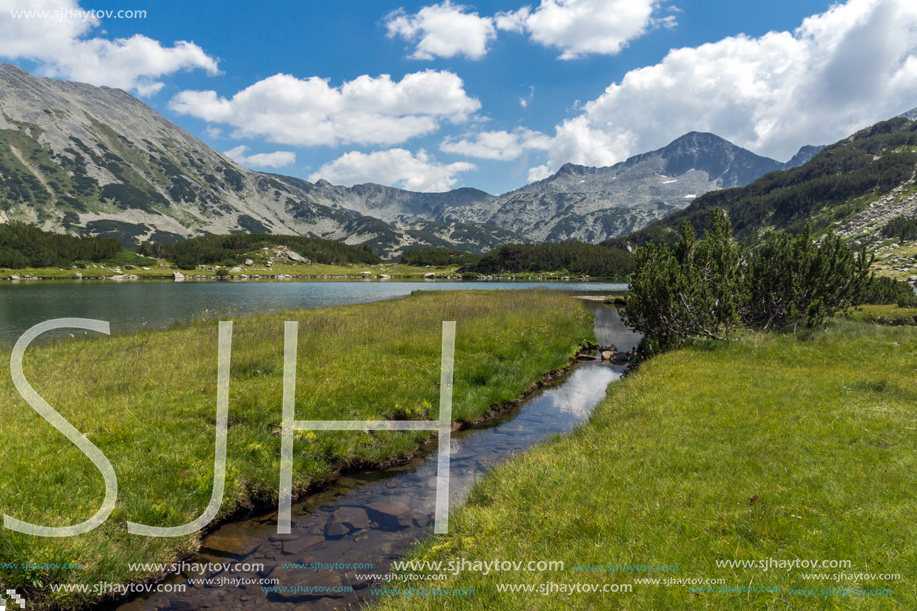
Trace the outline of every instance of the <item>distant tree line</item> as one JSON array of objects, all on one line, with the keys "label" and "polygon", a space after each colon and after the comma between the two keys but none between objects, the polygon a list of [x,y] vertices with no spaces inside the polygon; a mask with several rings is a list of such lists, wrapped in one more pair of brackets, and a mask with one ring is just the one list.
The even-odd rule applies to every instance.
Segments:
[{"label": "distant tree line", "polygon": [[481,259],[481,255],[457,250],[449,249],[441,247],[435,248],[409,248],[404,251],[401,256],[401,263],[413,266],[435,266],[466,265],[473,264]]},{"label": "distant tree line", "polygon": [[725,341],[739,325],[760,330],[780,328],[794,332],[821,327],[827,318],[860,303],[914,303],[914,291],[905,283],[885,278],[876,278],[869,270],[873,260],[864,249],[856,253],[838,237],[830,233],[816,243],[808,225],[798,236],[778,231],[768,232],[757,246],[748,249],[733,238],[729,219],[721,209],[714,214],[710,228],[699,241],[691,224],[685,223],[674,249],[665,243],[650,243],[638,249],[625,310],[625,318],[629,324],[646,335],[645,350],[650,353],[676,346],[693,336]]},{"label": "distant tree line", "polygon": [[239,265],[244,254],[267,247],[284,246],[314,262],[326,264],[359,263],[373,264],[380,263],[381,259],[369,245],[351,246],[330,240],[302,236],[259,234],[236,234],[232,235],[207,235],[169,243],[144,242],[137,251],[139,255],[167,259],[183,269],[192,269],[198,265],[207,265],[218,264],[226,266]]},{"label": "distant tree line", "polygon": [[11,222],[7,224],[0,224],[0,267],[13,268],[40,267],[56,267],[69,266],[78,261],[100,261],[113,258],[123,250],[116,240],[92,237],[79,237],[48,232],[19,222]]},{"label": "distant tree line", "polygon": [[463,266],[459,271],[463,273],[474,273],[488,275],[496,275],[525,272],[566,272],[575,276],[587,275],[593,277],[621,278],[630,274],[634,267],[634,256],[625,250],[617,248],[611,248],[575,241],[556,243],[526,244],[506,244],[485,254],[475,263]]}]

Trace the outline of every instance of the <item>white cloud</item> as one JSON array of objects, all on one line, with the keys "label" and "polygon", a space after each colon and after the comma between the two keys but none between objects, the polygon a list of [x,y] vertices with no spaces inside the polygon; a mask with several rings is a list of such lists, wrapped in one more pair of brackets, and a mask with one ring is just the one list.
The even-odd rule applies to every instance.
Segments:
[{"label": "white cloud", "polygon": [[288,166],[294,164],[296,160],[296,153],[285,151],[278,151],[270,153],[262,153],[251,155],[246,154],[249,149],[247,146],[241,145],[224,152],[224,155],[243,165],[253,167],[266,167],[279,168]]},{"label": "white cloud", "polygon": [[463,81],[452,72],[429,70],[406,75],[396,83],[388,74],[375,77],[363,75],[338,87],[331,86],[328,80],[315,77],[300,79],[290,75],[280,74],[264,79],[237,93],[230,99],[220,97],[213,91],[185,91],[176,95],[168,104],[175,112],[234,127],[233,137],[264,137],[271,142],[305,146],[359,143],[393,145],[436,130],[443,119],[458,123],[480,108],[480,101],[465,94]]},{"label": "white cloud", "polygon": [[614,55],[620,52],[629,42],[641,36],[657,24],[672,28],[675,24],[674,15],[657,20],[652,17],[662,0],[543,0],[535,10],[527,6],[515,11],[499,13],[494,17],[497,29],[528,34],[535,43],[561,49],[560,59],[573,59],[590,54]]},{"label": "white cloud", "polygon": [[692,130],[713,132],[739,145],[780,160],[788,159],[803,144],[829,144],[863,127],[917,105],[917,4],[911,0],[851,0],[807,19],[793,32],[772,32],[756,38],[739,35],[697,47],[671,50],[659,64],[629,71],[619,83],[611,84],[599,98],[584,105],[582,114],[557,125],[548,165],[555,168],[568,161],[593,165],[609,165],[631,154],[655,149]]},{"label": "white cloud", "polygon": [[458,162],[450,164],[442,164],[435,161],[422,149],[415,155],[404,149],[398,148],[366,154],[361,152],[350,152],[323,166],[309,177],[312,182],[322,178],[330,182],[348,186],[368,182],[398,187],[413,191],[428,192],[444,192],[450,190],[457,182],[456,174],[476,169],[474,164],[467,162]]},{"label": "white cloud", "polygon": [[553,173],[550,168],[546,165],[541,165],[529,169],[527,178],[529,183],[539,181],[544,179],[550,177]]},{"label": "white cloud", "polygon": [[389,38],[399,36],[410,42],[416,42],[417,46],[411,57],[415,59],[430,60],[436,57],[450,58],[460,54],[471,59],[480,59],[486,54],[488,45],[497,35],[492,18],[481,17],[476,13],[468,13],[465,6],[452,4],[447,0],[443,3],[424,7],[414,15],[407,15],[402,8],[386,16],[386,25]]},{"label": "white cloud", "polygon": [[[131,90],[145,96],[154,94],[165,85],[157,78],[181,70],[202,69],[211,75],[218,74],[217,60],[206,54],[199,46],[187,41],[178,41],[171,47],[163,47],[160,42],[141,35],[123,39],[85,38],[102,23],[95,14],[82,12],[76,0],[0,0],[0,57],[11,59],[25,59],[38,62],[40,74]],[[17,11],[48,11],[45,17],[19,13]]]},{"label": "white cloud", "polygon": [[499,160],[511,160],[519,158],[526,150],[548,150],[552,144],[552,139],[544,134],[522,128],[518,128],[512,132],[498,131],[481,132],[457,141],[447,137],[440,146],[441,151],[458,154],[484,159]]}]

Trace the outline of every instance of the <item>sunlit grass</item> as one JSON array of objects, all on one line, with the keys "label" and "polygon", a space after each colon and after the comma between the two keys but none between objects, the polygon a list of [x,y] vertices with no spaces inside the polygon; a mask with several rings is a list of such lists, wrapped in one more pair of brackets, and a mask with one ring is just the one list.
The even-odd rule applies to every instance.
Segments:
[{"label": "sunlit grass", "polygon": [[[454,418],[471,421],[496,404],[511,401],[545,373],[564,365],[592,334],[587,311],[575,300],[554,291],[423,291],[403,299],[364,305],[292,312],[237,320],[234,327],[230,390],[227,482],[221,513],[222,517],[254,504],[276,502],[279,472],[284,320],[299,320],[296,419],[436,419],[438,412],[441,322],[456,320]],[[207,505],[211,493],[215,426],[217,323],[213,320],[162,331],[62,343],[28,350],[24,372],[36,391],[102,450],[114,466],[119,482],[118,506],[104,526],[79,537],[48,539],[0,530],[0,562],[70,562],[87,564],[83,571],[30,572],[0,569],[0,580],[8,586],[30,589],[30,609],[53,601],[70,608],[88,601],[74,594],[50,595],[48,583],[121,582],[145,577],[128,571],[128,562],[169,562],[197,549],[199,535],[173,539],[135,537],[126,532],[125,521],[160,526],[180,525],[195,519]],[[101,476],[87,458],[34,411],[15,393],[8,369],[0,374],[0,415],[3,443],[0,447],[0,510],[19,519],[48,526],[73,525],[90,517],[102,502],[104,487]],[[341,466],[374,462],[415,451],[431,432],[324,432],[299,435],[294,449],[294,491],[300,493]],[[9,351],[0,353],[0,362],[9,362]]]},{"label": "sunlit grass", "polygon": [[[914,567],[917,563],[917,536],[913,527],[917,504],[917,329],[837,321],[826,331],[804,340],[772,335],[749,335],[739,342],[682,349],[650,360],[634,375],[610,386],[609,396],[589,421],[569,436],[555,439],[493,471],[474,489],[467,504],[450,516],[450,535],[430,538],[411,557],[426,560],[563,560],[566,570],[554,572],[465,573],[434,584],[438,588],[474,588],[475,596],[377,598],[381,609],[848,609],[917,609]],[[802,570],[718,569],[716,560],[768,560],[851,560],[850,569],[822,571],[832,574],[901,574],[901,580],[841,577],[838,581],[806,581]],[[497,593],[497,583],[542,585],[548,583],[633,584],[633,593],[554,595]],[[730,594],[692,593],[684,586],[635,584],[644,577],[722,579],[727,586],[777,586],[781,593]],[[574,571],[576,565],[678,565],[678,572],[634,575]],[[892,589],[891,597],[793,596],[790,588]]]}]

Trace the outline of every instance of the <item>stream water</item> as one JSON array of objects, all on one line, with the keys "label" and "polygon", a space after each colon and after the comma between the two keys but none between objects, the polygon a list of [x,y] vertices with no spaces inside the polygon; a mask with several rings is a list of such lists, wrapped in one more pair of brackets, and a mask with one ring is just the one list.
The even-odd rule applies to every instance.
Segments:
[{"label": "stream water", "polygon": [[[167,580],[163,587],[187,586],[186,592],[153,593],[99,609],[126,611],[212,609],[227,610],[304,610],[359,609],[371,601],[376,587],[409,588],[436,587],[436,582],[386,582],[392,561],[402,558],[413,542],[432,533],[437,471],[437,448],[424,452],[408,464],[382,472],[368,472],[341,478],[330,488],[293,506],[293,534],[277,535],[276,511],[223,525],[205,537],[200,555],[187,561],[186,569]],[[627,366],[590,361],[578,364],[571,372],[528,398],[520,407],[483,426],[452,434],[449,505],[453,511],[487,469],[553,435],[567,432],[585,419],[605,395],[607,386],[623,374]],[[600,345],[615,344],[622,352],[634,348],[641,337],[625,327],[615,309],[593,301],[585,304],[595,315],[595,334]],[[192,564],[241,564],[221,570],[200,570]],[[264,579],[276,580],[277,591],[265,592]],[[192,583],[207,578],[209,583]]]}]

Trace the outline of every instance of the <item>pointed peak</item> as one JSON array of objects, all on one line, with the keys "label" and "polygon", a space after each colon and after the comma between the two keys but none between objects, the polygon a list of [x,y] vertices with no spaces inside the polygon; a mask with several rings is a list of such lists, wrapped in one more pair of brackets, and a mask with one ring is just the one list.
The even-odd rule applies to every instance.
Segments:
[{"label": "pointed peak", "polygon": [[664,149],[686,145],[700,145],[705,147],[716,146],[724,146],[738,148],[737,146],[725,139],[715,134],[708,132],[691,131],[677,138],[667,145]]}]

